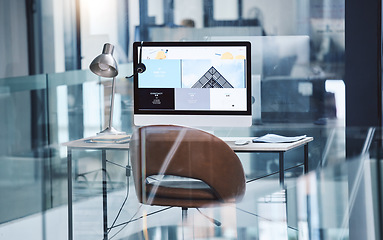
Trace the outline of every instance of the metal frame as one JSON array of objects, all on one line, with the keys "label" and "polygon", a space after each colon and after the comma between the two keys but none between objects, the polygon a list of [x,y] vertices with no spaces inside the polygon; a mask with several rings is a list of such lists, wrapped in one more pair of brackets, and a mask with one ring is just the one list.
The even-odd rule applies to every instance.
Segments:
[{"label": "metal frame", "polygon": [[[284,180],[284,172],[291,169],[302,166],[303,164],[304,168],[304,174],[308,173],[309,169],[308,164],[308,146],[309,142],[303,144],[304,150],[304,160],[302,164],[299,164],[294,166],[287,169],[284,168],[284,153],[290,150],[282,151],[253,151],[249,150],[249,151],[238,150],[234,150],[234,152],[245,152],[254,153],[261,152],[274,153],[278,153],[279,155],[279,179],[280,185],[283,189],[285,187]],[[266,177],[270,176],[278,172],[273,172],[273,173],[257,178],[252,179],[247,181],[247,182],[251,182]],[[292,150],[296,149],[297,148],[293,148]],[[300,148],[301,146],[297,147]]]},{"label": "metal frame", "polygon": [[[68,147],[67,150],[67,163],[68,185],[68,239],[73,240],[73,203],[72,192],[73,194],[72,187],[73,187],[72,180],[72,148]],[[108,217],[107,200],[107,185],[106,156],[106,149],[102,149],[102,187],[103,209],[103,240],[108,240],[108,222],[107,215]]]}]

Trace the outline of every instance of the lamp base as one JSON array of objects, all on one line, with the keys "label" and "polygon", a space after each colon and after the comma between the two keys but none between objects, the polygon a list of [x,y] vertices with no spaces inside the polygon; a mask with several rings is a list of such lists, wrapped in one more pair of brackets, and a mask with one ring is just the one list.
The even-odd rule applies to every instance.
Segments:
[{"label": "lamp base", "polygon": [[102,131],[96,134],[99,135],[126,135],[126,132],[122,132],[117,130],[112,127],[108,127]]}]

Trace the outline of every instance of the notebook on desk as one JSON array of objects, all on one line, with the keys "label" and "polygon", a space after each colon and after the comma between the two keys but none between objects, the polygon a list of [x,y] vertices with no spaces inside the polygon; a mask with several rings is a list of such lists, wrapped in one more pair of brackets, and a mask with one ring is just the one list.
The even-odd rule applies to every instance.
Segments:
[{"label": "notebook on desk", "polygon": [[290,137],[274,134],[267,134],[260,137],[256,138],[251,141],[254,143],[289,143],[298,141],[303,139],[306,138],[306,135],[303,135]]}]

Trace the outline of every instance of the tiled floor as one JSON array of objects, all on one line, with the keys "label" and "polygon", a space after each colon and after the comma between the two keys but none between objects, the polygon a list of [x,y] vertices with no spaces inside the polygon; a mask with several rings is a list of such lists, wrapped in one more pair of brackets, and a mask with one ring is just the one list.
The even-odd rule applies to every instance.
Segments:
[{"label": "tiled floor", "polygon": [[[109,239],[207,239],[287,239],[290,230],[287,226],[285,201],[284,194],[271,194],[280,189],[277,180],[262,180],[247,184],[247,191],[242,201],[236,205],[224,205],[200,209],[202,213],[221,222],[222,226],[218,227],[195,209],[189,209],[186,222],[182,221],[182,212],[180,208],[171,208],[143,205],[139,204],[133,188],[131,187],[128,199],[115,225],[122,224],[109,232]],[[44,215],[38,214],[2,225],[0,229],[0,239],[33,239],[67,239],[67,208],[64,206],[47,211]],[[91,240],[103,238],[102,205],[102,199],[100,195],[75,202],[73,207],[74,217],[73,221],[74,239]],[[120,190],[108,194],[108,226],[111,226],[124,200],[126,191]],[[36,234],[36,229],[41,229],[40,235]],[[128,224],[123,224],[131,219],[135,220]],[[155,211],[162,211],[152,215]]]}]

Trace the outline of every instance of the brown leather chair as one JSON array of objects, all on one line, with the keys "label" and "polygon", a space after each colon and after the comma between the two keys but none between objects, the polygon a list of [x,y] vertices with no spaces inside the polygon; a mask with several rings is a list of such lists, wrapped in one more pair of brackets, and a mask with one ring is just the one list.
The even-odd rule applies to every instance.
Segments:
[{"label": "brown leather chair", "polygon": [[[246,186],[243,168],[238,157],[226,143],[217,137],[204,131],[186,127],[170,125],[156,125],[142,127],[136,130],[132,137],[130,144],[130,153],[136,193],[140,202],[148,205],[177,206],[183,209],[205,207],[216,204],[237,202],[243,198]],[[152,176],[165,176],[162,180],[152,181]],[[182,177],[181,180],[175,177]]]}]

